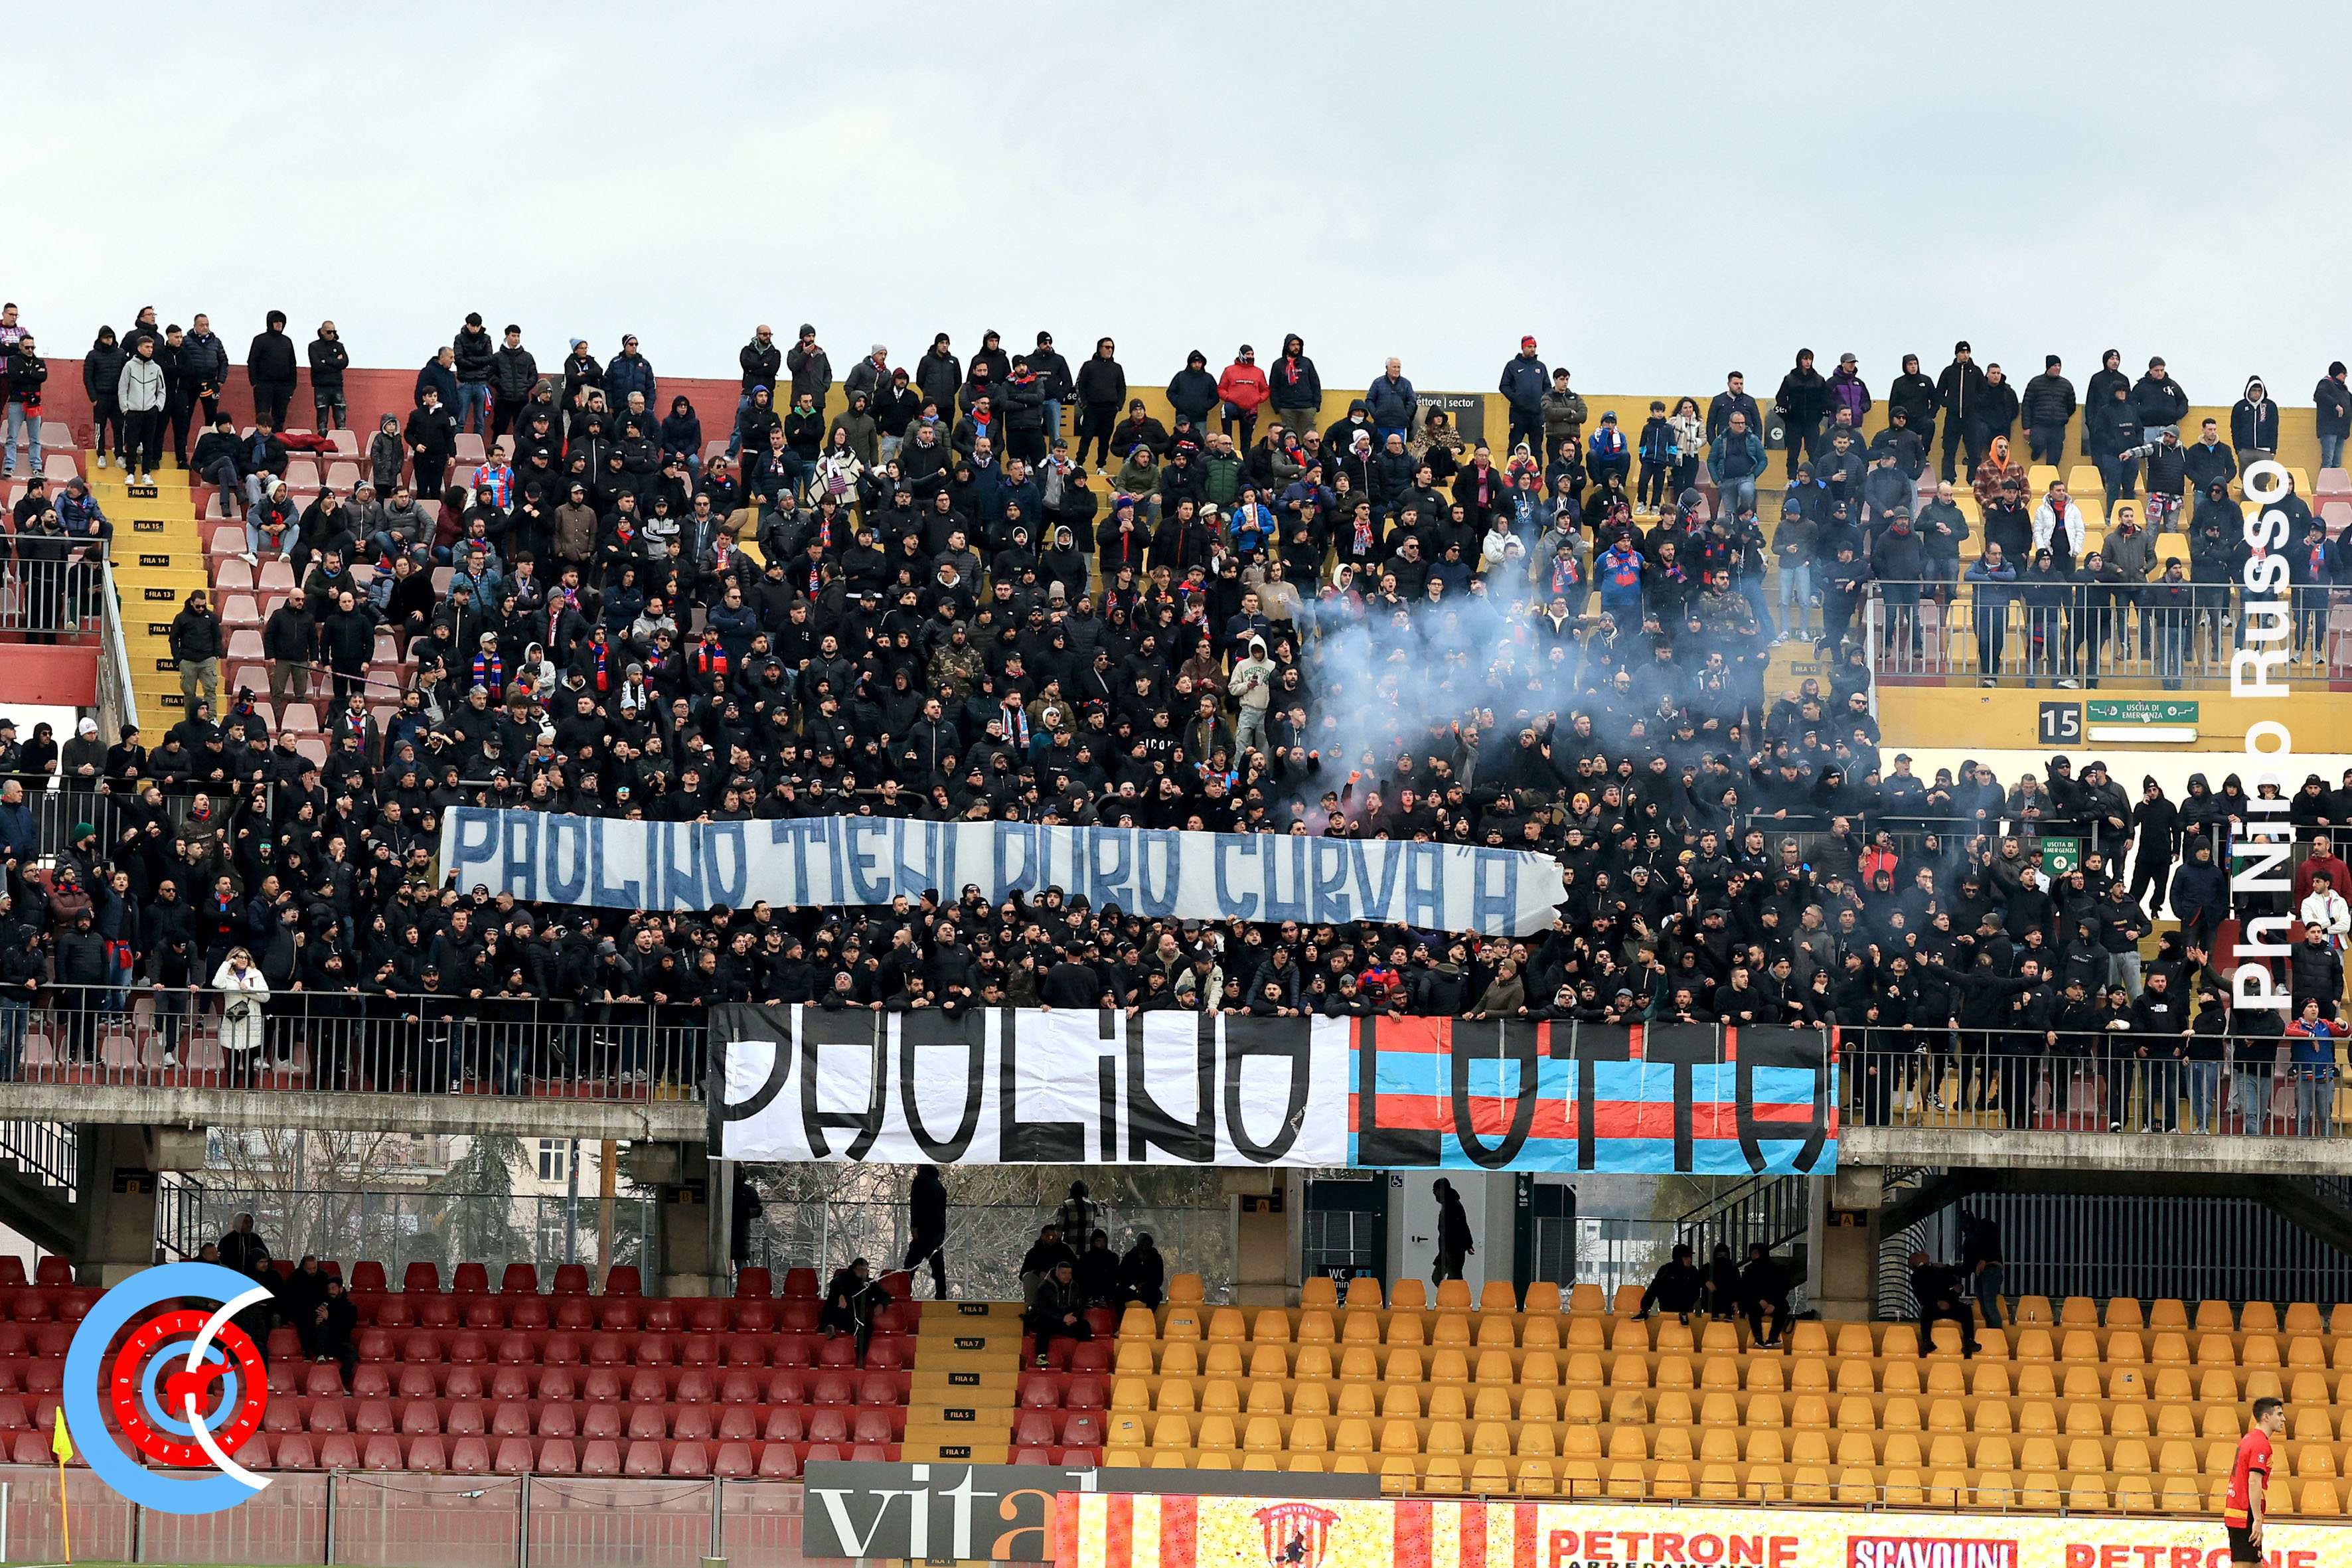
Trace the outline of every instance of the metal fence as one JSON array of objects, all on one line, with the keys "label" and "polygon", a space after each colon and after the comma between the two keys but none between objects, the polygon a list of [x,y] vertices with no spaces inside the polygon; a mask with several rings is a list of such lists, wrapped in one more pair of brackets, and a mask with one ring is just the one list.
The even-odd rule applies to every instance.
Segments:
[{"label": "metal fence", "polygon": [[[905,1265],[912,1236],[903,1203],[768,1199],[761,1218],[751,1225],[747,1263],[777,1270],[817,1264],[822,1279],[862,1255],[881,1272]],[[1022,1295],[1019,1262],[1053,1215],[1050,1204],[950,1204],[944,1257],[952,1299],[984,1300],[1018,1300]],[[1230,1220],[1226,1207],[1205,1208],[1106,1203],[1098,1223],[1122,1253],[1139,1234],[1150,1234],[1170,1274],[1198,1273],[1211,1302],[1230,1301],[1234,1270]],[[929,1294],[928,1258],[916,1260],[915,1294]]]},{"label": "metal fence", "polygon": [[113,589],[105,560],[86,561],[14,560],[0,568],[0,633],[17,634],[26,642],[52,644],[93,642],[101,636],[106,606]]},{"label": "metal fence", "polygon": [[530,1263],[542,1271],[566,1263],[648,1268],[656,1255],[657,1204],[652,1196],[366,1189],[297,1189],[209,1184],[184,1177],[165,1179],[158,1215],[159,1241],[173,1257],[188,1258],[231,1228],[237,1215],[249,1212],[278,1257],[380,1260],[395,1280],[411,1262],[429,1262],[449,1279],[459,1262],[482,1262],[496,1279],[507,1263]]},{"label": "metal fence", "polygon": [[2294,1061],[2285,1047],[2255,1057],[2242,1039],[2232,1043],[2241,1055],[2231,1061],[2187,1059],[2175,1052],[2189,1037],[2171,1037],[2140,1055],[2142,1037],[2060,1035],[2060,1047],[2048,1054],[1955,1049],[1951,1035],[1937,1030],[1927,1044],[1897,1050],[1849,1044],[1842,1049],[1842,1106],[1847,1125],[1868,1127],[2217,1134],[2334,1139],[2351,1131],[2342,1097],[2345,1079],[2331,1046],[2327,1061]]},{"label": "metal fence", "polygon": [[[1964,678],[2020,680],[2071,688],[2118,678],[2167,689],[2227,683],[2232,655],[2250,635],[2243,604],[2229,584],[2180,584],[2178,598],[2158,582],[2085,593],[2074,584],[2039,585],[2029,576],[1989,593],[1984,584],[1881,581],[1858,635],[1869,642],[1874,669],[1888,679]],[[2265,643],[2294,654],[2286,677],[2330,678],[2352,671],[2352,608],[2327,609],[2323,592],[2316,604],[2296,603],[2288,616],[2287,641]],[[2273,619],[2258,599],[2253,633],[2267,633]]]},{"label": "metal fence", "polygon": [[[232,1510],[187,1518],[138,1507],[77,1466],[64,1481],[77,1558],[92,1562],[244,1565],[323,1564],[367,1568],[652,1568],[716,1557],[750,1568],[802,1568],[803,1487],[795,1481],[339,1472],[276,1474],[268,1489]],[[0,1489],[5,1489],[5,1552],[9,1562],[64,1562],[57,1470],[0,1466]]]},{"label": "metal fence", "polygon": [[1937,1258],[1961,1257],[1960,1211],[1999,1225],[2006,1295],[2138,1300],[2332,1302],[2352,1299],[2352,1258],[2255,1199],[2231,1197],[2034,1193],[1976,1194],[1921,1222],[1916,1245]]},{"label": "metal fence", "polygon": [[287,992],[257,1003],[215,991],[129,984],[114,986],[43,985],[31,1003],[0,994],[0,1081],[130,1087],[218,1088],[475,1095],[601,1101],[700,1100],[706,1067],[705,1010],[700,1005],[635,1003],[572,1004],[513,994]]},{"label": "metal fence", "polygon": [[[60,781],[54,788],[28,790],[26,801],[34,816],[39,857],[54,858],[73,846],[75,828],[85,824],[95,831],[101,852],[109,858],[129,826],[147,820],[150,813],[134,794],[120,794],[108,790],[76,787]],[[194,805],[194,796],[164,795],[159,803],[169,830],[175,833],[186,823]],[[182,888],[182,898],[193,900],[200,896],[203,889]]]}]

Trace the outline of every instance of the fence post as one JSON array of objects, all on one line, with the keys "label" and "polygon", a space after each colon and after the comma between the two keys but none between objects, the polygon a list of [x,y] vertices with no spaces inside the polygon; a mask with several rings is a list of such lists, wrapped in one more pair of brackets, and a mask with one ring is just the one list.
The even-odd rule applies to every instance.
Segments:
[{"label": "fence post", "polygon": [[531,1476],[526,1472],[520,1479],[518,1496],[519,1500],[518,1550],[517,1568],[529,1568],[529,1540]]},{"label": "fence post", "polygon": [[143,1563],[148,1562],[147,1544],[147,1510],[132,1500],[132,1542],[131,1563]]},{"label": "fence post", "polygon": [[712,1483],[709,1544],[706,1559],[720,1562],[726,1561],[723,1544],[723,1494],[724,1478],[714,1477]]},{"label": "fence post", "polygon": [[337,1521],[340,1471],[330,1470],[326,1477],[326,1500],[323,1544],[323,1562],[331,1567],[336,1562],[337,1535]]}]

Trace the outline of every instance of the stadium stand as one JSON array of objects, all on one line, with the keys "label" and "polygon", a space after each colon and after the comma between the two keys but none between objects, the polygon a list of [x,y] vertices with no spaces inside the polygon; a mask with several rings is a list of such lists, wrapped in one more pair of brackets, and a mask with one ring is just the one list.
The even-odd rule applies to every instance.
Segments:
[{"label": "stadium stand", "polygon": [[1507,1285],[1489,1284],[1475,1304],[1465,1285],[1402,1281],[1384,1304],[1376,1281],[1309,1282],[1298,1309],[1206,1307],[1197,1278],[1177,1277],[1167,1307],[1129,1310],[1119,1324],[1113,1369],[1024,1380],[1022,1422],[1039,1441],[1014,1457],[1045,1459],[1045,1434],[1103,1444],[1106,1466],[1378,1472],[1396,1489],[1588,1497],[2191,1512],[2217,1510],[2251,1399],[2284,1395],[2294,1411],[2279,1507],[2305,1517],[2336,1517],[2344,1509],[2342,1424],[2352,1409],[2336,1386],[2346,1338],[2328,1330],[2347,1310],[2307,1303],[2110,1302],[2021,1298],[2007,1331],[1979,1327],[1979,1353],[1962,1359],[1955,1324],[1940,1323],[1924,1355],[1913,1323],[1799,1321],[1783,1351],[1752,1349],[1731,1321],[1637,1317],[1638,1287],[1605,1302],[1598,1286],[1531,1286],[1522,1310]]},{"label": "stadium stand", "polygon": [[[775,1289],[766,1269],[740,1270],[734,1298],[645,1299],[634,1267],[614,1267],[601,1295],[591,1294],[585,1268],[562,1265],[543,1289],[531,1265],[509,1265],[494,1289],[481,1264],[459,1264],[445,1288],[434,1264],[412,1263],[393,1290],[381,1263],[359,1261],[348,1274],[361,1321],[350,1387],[335,1363],[304,1361],[294,1330],[281,1324],[268,1336],[269,1401],[263,1427],[238,1457],[250,1468],[793,1478],[810,1458],[898,1458],[907,1432],[920,1304],[897,1298],[879,1310],[863,1366],[852,1340],[818,1333],[819,1287],[814,1270],[792,1269]],[[47,1256],[29,1283],[17,1258],[0,1258],[0,1440],[16,1462],[52,1463],[47,1446],[71,1330],[101,1292],[74,1285],[67,1259]]]}]

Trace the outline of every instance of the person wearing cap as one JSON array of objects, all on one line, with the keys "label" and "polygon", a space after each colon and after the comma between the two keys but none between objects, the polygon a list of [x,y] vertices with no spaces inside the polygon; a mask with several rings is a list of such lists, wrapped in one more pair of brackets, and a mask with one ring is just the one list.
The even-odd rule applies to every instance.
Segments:
[{"label": "person wearing cap", "polygon": [[[1964,340],[1955,343],[1953,360],[1939,375],[1936,386],[1937,403],[1944,416],[1940,477],[1948,480],[1956,480],[1958,458],[1970,420],[1978,416],[1988,388],[1983,371],[1974,363],[1970,344]],[[1982,456],[1981,451],[1971,449],[1968,454],[1970,471]]]},{"label": "person wearing cap", "polygon": [[1222,430],[1229,438],[1238,433],[1240,446],[1245,449],[1253,446],[1258,409],[1265,404],[1272,391],[1265,371],[1257,365],[1252,344],[1240,344],[1234,361],[1219,375],[1217,388],[1221,406]]},{"label": "person wearing cap", "polygon": [[1517,353],[1505,363],[1496,389],[1510,405],[1507,445],[1515,448],[1523,440],[1535,449],[1545,441],[1544,399],[1551,389],[1551,374],[1538,356],[1536,337],[1528,334],[1520,340]]}]

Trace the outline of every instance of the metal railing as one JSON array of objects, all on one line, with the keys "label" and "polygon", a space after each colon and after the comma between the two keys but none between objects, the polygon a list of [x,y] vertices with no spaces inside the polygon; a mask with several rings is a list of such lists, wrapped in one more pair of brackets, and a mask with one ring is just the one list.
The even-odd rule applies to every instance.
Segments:
[{"label": "metal railing", "polygon": [[[2059,1047],[2046,1054],[1956,1049],[1949,1031],[1933,1031],[1926,1043],[1906,1049],[1874,1047],[1864,1030],[1850,1030],[1842,1051],[1840,1094],[1845,1125],[1858,1127],[2186,1133],[2326,1138],[2352,1134],[2352,1120],[2340,1099],[2347,1080],[2331,1043],[2327,1061],[2295,1061],[2286,1047],[2257,1058],[2243,1040],[2231,1041],[2233,1060],[2200,1060],[2185,1055],[2196,1036],[2150,1037],[2125,1033],[2061,1036]],[[1962,1039],[1986,1032],[1962,1029]]]},{"label": "metal railing", "polygon": [[1718,1242],[1728,1247],[1734,1258],[1745,1261],[1750,1244],[1760,1244],[1775,1253],[1805,1237],[1811,1219],[1809,1178],[1758,1174],[1683,1214],[1675,1222],[1680,1241],[1704,1264]]},{"label": "metal railing", "polygon": [[141,726],[142,721],[119,595],[110,567],[100,603],[102,638],[96,689],[96,708],[100,734],[110,742],[121,735],[125,726]]},{"label": "metal railing", "polygon": [[[1872,585],[1877,602],[1869,616],[1858,618],[1851,635],[1869,642],[1874,669],[1889,679],[1968,678],[2079,687],[2115,678],[2171,689],[2229,680],[2231,655],[2244,644],[2248,628],[2242,598],[2231,584],[2151,582],[2090,590],[2068,583],[2042,586],[2023,576],[1988,596],[1985,584],[1881,580]],[[2294,654],[2289,671],[2326,678],[2352,668],[2352,610],[2306,603],[2300,589],[2287,616],[2290,640],[2282,646]],[[2258,625],[2267,630],[2273,600],[2258,599]]]},{"label": "metal railing", "polygon": [[482,1262],[496,1279],[508,1263],[533,1263],[545,1278],[554,1266],[582,1262],[598,1269],[626,1264],[648,1269],[656,1254],[657,1202],[640,1194],[603,1198],[593,1193],[449,1192],[382,1187],[339,1189],[212,1184],[169,1177],[160,1184],[166,1202],[158,1207],[158,1242],[176,1257],[191,1257],[232,1228],[237,1215],[249,1212],[276,1255],[294,1259],[309,1254],[344,1262],[375,1259],[397,1280],[410,1262],[433,1262],[446,1279],[460,1262]]},{"label": "metal railing", "polygon": [[[86,824],[96,831],[100,856],[112,859],[123,831],[135,822],[144,822],[152,815],[136,794],[80,787],[62,782],[51,789],[29,791],[25,801],[34,816],[39,857],[53,858],[73,846],[73,828]],[[166,830],[175,833],[188,821],[194,805],[194,796],[165,795],[158,804]],[[226,830],[236,802],[224,795],[214,801],[216,826]],[[181,888],[183,899],[199,898],[203,889]]]},{"label": "metal railing", "polygon": [[115,986],[42,984],[29,1003],[0,992],[0,1081],[115,1087],[223,1088],[492,1096],[593,1101],[698,1100],[704,1096],[706,1016],[699,1005],[548,1001],[532,994],[287,991],[258,1002],[213,990],[132,984]]},{"label": "metal railing", "polygon": [[70,1191],[77,1185],[79,1175],[78,1138],[75,1127],[58,1122],[18,1119],[0,1121],[0,1157],[13,1160],[20,1172],[50,1186]]},{"label": "metal railing", "polygon": [[[269,1488],[232,1510],[210,1515],[174,1515],[143,1508],[113,1492],[79,1463],[68,1471],[28,1466],[0,1467],[5,1540],[10,1562],[62,1562],[59,1488],[70,1504],[74,1547],[81,1560],[175,1564],[327,1564],[331,1568],[390,1568],[429,1563],[439,1568],[605,1568],[719,1558],[742,1568],[805,1568],[801,1552],[803,1489],[797,1481],[374,1471],[278,1471]],[[263,1436],[238,1455],[251,1464],[270,1442]],[[721,1445],[700,1445],[711,1463]],[[680,1445],[656,1445],[667,1457]]]},{"label": "metal railing", "polygon": [[100,639],[111,615],[113,589],[108,564],[102,558],[85,561],[13,560],[0,569],[0,631],[30,643],[75,644]]},{"label": "metal railing", "polygon": [[[746,1263],[781,1273],[789,1267],[818,1266],[820,1279],[863,1255],[882,1273],[906,1264],[912,1237],[904,1203],[763,1200],[764,1214],[751,1226]],[[942,1249],[952,1300],[1012,1300],[1023,1296],[1019,1263],[1053,1215],[1051,1204],[950,1204],[948,1238]],[[1229,1301],[1234,1266],[1227,1209],[1106,1203],[1098,1220],[1116,1251],[1124,1252],[1139,1234],[1150,1234],[1170,1274],[1198,1273],[1209,1300]],[[927,1257],[915,1260],[913,1293],[928,1297],[932,1287]]]},{"label": "metal railing", "polygon": [[[1913,1245],[1937,1258],[1963,1257],[1959,1211],[1998,1225],[2005,1296],[2141,1300],[2335,1301],[2352,1298],[2352,1257],[2263,1202],[2244,1196],[2029,1192],[1975,1192],[1921,1221]],[[1911,1302],[1907,1255],[1901,1264],[1904,1305]],[[1895,1304],[1886,1293],[1882,1275],[1881,1310]]]}]

